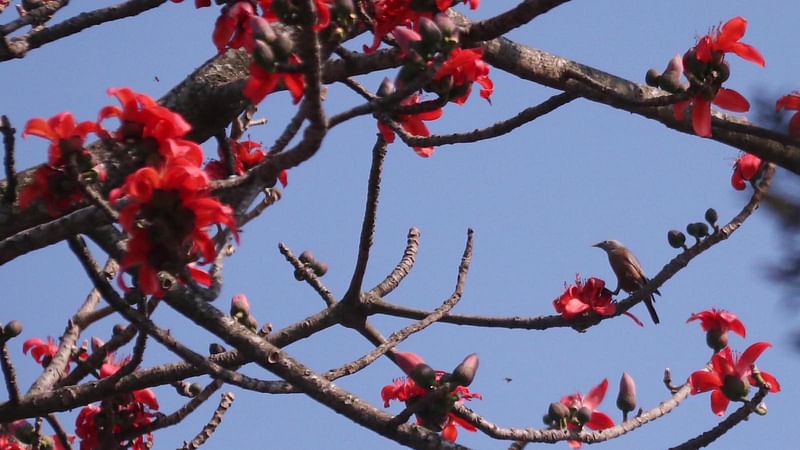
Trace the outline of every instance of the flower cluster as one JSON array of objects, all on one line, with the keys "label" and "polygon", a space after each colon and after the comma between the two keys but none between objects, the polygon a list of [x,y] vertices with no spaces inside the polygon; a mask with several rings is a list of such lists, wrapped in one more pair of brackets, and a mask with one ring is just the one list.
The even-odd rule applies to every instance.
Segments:
[{"label": "flower cluster", "polygon": [[762,163],[761,159],[749,153],[745,153],[738,158],[735,163],[731,181],[732,186],[737,190],[744,190],[746,185],[744,181],[750,181],[757,175],[761,167]]},{"label": "flower cluster", "polygon": [[56,216],[84,198],[81,184],[94,180],[103,182],[106,176],[104,165],[96,163],[83,145],[89,133],[96,133],[99,129],[94,122],[86,121],[78,123],[70,112],[62,112],[49,119],[35,118],[28,121],[22,136],[32,135],[41,137],[50,141],[47,163],[37,168],[33,175],[33,182],[27,185],[20,193],[20,209],[28,208],[34,201],[43,201],[50,215]]},{"label": "flower cluster", "polygon": [[[233,158],[234,175],[242,175],[251,168],[264,161],[267,157],[269,153],[259,143],[252,141],[228,141],[231,148],[231,155]],[[224,162],[223,149],[218,146],[218,152],[220,160],[209,161],[205,167],[206,173],[213,179],[217,180],[226,178],[229,176]],[[278,176],[278,181],[285,187],[288,183],[288,174],[286,170],[282,170]]]},{"label": "flower cluster", "polygon": [[[585,397],[578,393],[573,394],[562,397],[559,402],[551,404],[546,418],[551,428],[558,429],[568,429],[572,431],[580,431],[584,426],[594,430],[606,429],[615,426],[614,421],[606,414],[596,409],[604,399],[608,388],[608,380],[604,379],[601,383],[591,389]],[[576,440],[567,440],[571,448],[580,448],[582,444]]]},{"label": "flower cluster", "polygon": [[[686,108],[692,105],[692,128],[698,136],[707,137],[711,136],[711,103],[724,109],[736,112],[747,112],[750,107],[749,102],[739,93],[731,89],[722,88],[722,84],[730,77],[730,68],[725,59],[725,53],[733,53],[749,61],[765,67],[765,60],[759,51],[750,45],[740,42],[746,31],[748,21],[741,17],[735,17],[702,38],[680,58],[673,58],[663,75],[653,77],[652,84],[674,93],[686,92],[690,99],[673,104],[673,110],[677,120],[683,120]],[[689,82],[688,88],[679,81],[681,72]]]},{"label": "flower cluster", "polygon": [[[442,108],[436,108],[429,111],[425,111],[411,114],[398,114],[393,117],[400,125],[404,130],[413,135],[426,137],[430,136],[430,132],[423,121],[431,121],[440,118],[443,114]],[[395,138],[395,133],[389,125],[382,121],[378,121],[378,128],[384,140],[388,143],[394,142]],[[414,147],[415,152],[420,156],[425,157],[430,157],[434,151],[434,147],[429,146],[423,147]],[[420,95],[414,95],[404,99],[400,103],[400,107],[415,105],[420,103]]]},{"label": "flower cluster", "polygon": [[[80,412],[76,420],[76,434],[81,440],[80,450],[93,450],[101,448],[101,436],[109,431],[114,434],[136,429],[149,425],[157,415],[154,411],[159,410],[159,403],[152,389],[140,389],[127,394],[119,394],[105,400],[98,405],[94,404],[84,407]],[[153,433],[146,433],[131,439],[119,442],[122,448],[130,448],[134,450],[145,450],[153,447]],[[128,362],[129,357],[117,362],[113,353],[107,356],[100,370],[100,378],[105,378],[112,375]]]},{"label": "flower cluster", "polygon": [[755,362],[764,351],[772,345],[767,342],[758,342],[750,346],[741,354],[736,353],[728,346],[727,331],[731,331],[744,337],[746,333],[745,326],[736,315],[727,311],[711,309],[690,315],[689,321],[700,320],[702,329],[707,332],[707,343],[715,351],[709,367],[703,370],[693,372],[689,378],[693,395],[711,391],[711,409],[717,415],[723,415],[731,401],[746,401],[750,386],[768,385],[769,391],[774,393],[780,391],[780,384],[773,374],[755,369]]},{"label": "flower cluster", "polygon": [[389,407],[391,399],[402,401],[409,405],[413,404],[433,390],[448,383],[452,389],[449,394],[416,412],[417,424],[434,431],[440,431],[445,440],[456,441],[458,433],[456,425],[473,432],[477,430],[475,426],[453,413],[452,409],[455,404],[461,404],[464,400],[483,399],[479,393],[471,392],[467,387],[473,379],[478,366],[478,359],[475,354],[469,355],[452,373],[448,373],[430,368],[419,355],[408,352],[395,352],[396,361],[409,377],[397,379],[382,388],[381,395],[385,407]]},{"label": "flower cluster", "polygon": [[780,111],[782,109],[799,111],[794,113],[789,123],[789,134],[793,137],[800,138],[800,92],[793,92],[781,97],[776,102],[776,111]]}]

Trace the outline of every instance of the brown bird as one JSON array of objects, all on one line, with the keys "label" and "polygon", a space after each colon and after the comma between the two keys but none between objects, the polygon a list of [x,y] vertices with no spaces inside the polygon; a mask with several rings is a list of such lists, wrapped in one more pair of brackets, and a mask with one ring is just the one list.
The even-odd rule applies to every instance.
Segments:
[{"label": "brown bird", "polygon": [[[592,246],[602,249],[607,253],[610,265],[617,277],[618,284],[616,289],[612,294],[617,295],[621,289],[628,293],[632,293],[637,291],[649,282],[640,263],[633,253],[617,240],[605,240]],[[655,325],[660,322],[656,311],[653,304],[655,300],[653,294],[643,300]],[[657,289],[654,293],[660,295],[660,293]]]}]

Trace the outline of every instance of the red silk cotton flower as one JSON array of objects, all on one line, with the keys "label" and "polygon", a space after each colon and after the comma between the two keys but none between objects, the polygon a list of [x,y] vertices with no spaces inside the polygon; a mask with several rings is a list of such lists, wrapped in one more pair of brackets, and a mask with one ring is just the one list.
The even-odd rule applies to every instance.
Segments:
[{"label": "red silk cotton flower", "polygon": [[744,190],[746,186],[745,181],[750,181],[758,172],[762,163],[761,159],[749,153],[745,153],[737,159],[734,165],[734,169],[731,180],[732,187],[737,190]]},{"label": "red silk cotton flower", "polygon": [[731,331],[739,335],[744,338],[746,335],[746,329],[744,325],[734,313],[728,311],[713,309],[707,310],[692,314],[687,321],[687,323],[692,321],[699,320],[702,328],[705,332],[713,331],[726,332]]},{"label": "red silk cotton flower", "polygon": [[[231,153],[234,159],[234,167],[235,171],[234,175],[243,175],[246,171],[265,160],[269,152],[264,150],[259,143],[252,141],[230,141]],[[205,170],[212,179],[222,179],[227,178],[228,174],[223,159],[222,148],[218,148],[220,160],[207,163]],[[282,170],[278,176],[278,181],[285,187],[288,183],[288,174],[286,170]]]},{"label": "red silk cotton flower", "polygon": [[591,311],[602,316],[608,316],[613,315],[616,311],[616,306],[613,302],[611,292],[605,287],[605,283],[602,279],[591,277],[583,282],[577,274],[575,284],[567,286],[564,292],[558,298],[553,301],[554,308],[566,319],[571,319],[577,316],[587,314]]},{"label": "red silk cotton flower", "polygon": [[695,134],[702,137],[711,137],[711,105],[712,103],[724,109],[735,112],[745,112],[749,111],[750,105],[746,98],[736,91],[732,89],[728,89],[720,87],[713,98],[709,99],[703,94],[698,94],[688,100],[678,102],[673,105],[673,111],[676,119],[680,121],[684,120],[684,114],[689,105],[693,105],[692,114],[692,124]]},{"label": "red silk cotton flower", "polygon": [[[740,355],[733,353],[729,346],[714,354],[711,360],[711,369],[693,372],[689,378],[692,388],[692,395],[712,391],[711,398],[711,409],[718,417],[724,414],[731,400],[736,401],[746,401],[749,391],[749,385],[757,386],[758,382],[753,374],[752,367],[763,351],[772,346],[767,342],[759,342],[750,346]],[[769,373],[761,371],[759,376],[770,385],[769,391],[774,393],[780,391],[780,385],[777,379]]]},{"label": "red silk cotton flower", "polygon": [[[577,393],[563,397],[560,402],[571,410],[579,411],[583,408],[589,409],[589,420],[583,425],[594,430],[600,430],[613,427],[615,422],[606,414],[597,410],[597,408],[604,399],[608,386],[608,380],[604,379],[601,383],[591,389],[588,394],[584,397],[579,393]],[[569,440],[568,442],[571,448],[580,448],[582,444],[576,440]],[[580,427],[571,420],[568,425],[569,430],[576,430]]]},{"label": "red silk cotton flower", "polygon": [[[164,271],[174,275],[180,283],[185,281],[183,274],[187,268],[193,279],[202,284],[209,285],[211,281],[208,273],[188,264],[193,262],[210,263],[216,256],[215,244],[209,233],[209,227],[214,224],[223,224],[235,231],[236,226],[232,209],[209,195],[209,177],[202,169],[183,159],[168,160],[159,170],[149,167],[142,168],[127,178],[123,186],[110,192],[112,204],[125,195],[132,202],[120,212],[120,224],[131,236],[128,246],[128,252],[121,262],[122,270],[138,268],[138,287],[144,294],[164,295],[157,273]],[[119,278],[120,285],[125,288],[122,277]]]},{"label": "red silk cotton flower", "polygon": [[[431,121],[440,118],[443,114],[443,108],[438,108],[433,110],[419,113],[400,115],[396,117],[403,129],[412,135],[426,137],[430,136],[429,128],[422,121]],[[380,132],[384,140],[388,143],[394,142],[395,138],[395,132],[386,124],[379,121],[378,126]],[[430,157],[434,151],[434,147],[429,146],[427,147],[414,147],[415,152],[422,157]],[[420,95],[413,95],[399,102],[401,106],[408,106],[420,103]]]},{"label": "red silk cotton flower", "polygon": [[746,32],[747,26],[747,20],[740,16],[730,20],[710,34],[702,37],[696,46],[697,59],[706,63],[721,59],[725,53],[733,53],[748,61],[755,63],[763,67],[765,66],[765,60],[762,54],[755,48],[751,45],[739,42]]},{"label": "red silk cotton flower", "polygon": [[453,89],[464,92],[449,100],[459,105],[465,103],[471,92],[471,86],[473,82],[478,82],[481,86],[480,96],[489,101],[494,89],[494,85],[492,81],[488,76],[490,68],[488,64],[482,59],[483,53],[482,48],[468,49],[455,48],[451,53],[447,61],[445,61],[434,76],[432,80],[436,81],[451,78]]},{"label": "red silk cotton flower", "polygon": [[[244,88],[243,93],[254,105],[259,103],[282,82],[291,95],[295,104],[299,103],[304,93],[305,87],[305,76],[301,73],[292,73],[274,72],[263,68],[255,61],[250,64],[250,75]],[[295,55],[290,55],[288,62],[291,64],[299,64],[302,62],[299,57]]]},{"label": "red silk cotton flower", "polygon": [[23,344],[23,353],[27,354],[29,350],[33,359],[44,367],[47,367],[52,359],[55,355],[58,349],[58,347],[52,337],[48,337],[46,342],[36,338],[27,339]]},{"label": "red silk cotton flower", "polygon": [[[793,92],[779,98],[776,103],[776,112],[782,109],[800,111],[800,92]],[[793,137],[800,138],[800,112],[796,112],[792,117],[789,123],[789,134]]]}]

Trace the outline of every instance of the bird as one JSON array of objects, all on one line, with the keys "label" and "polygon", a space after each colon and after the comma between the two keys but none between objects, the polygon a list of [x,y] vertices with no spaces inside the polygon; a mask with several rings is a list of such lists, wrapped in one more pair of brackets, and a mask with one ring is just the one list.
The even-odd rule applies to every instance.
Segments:
[{"label": "bird", "polygon": [[[613,291],[613,295],[617,295],[621,289],[628,293],[632,293],[637,291],[647,284],[648,280],[640,263],[633,253],[620,242],[616,240],[606,240],[593,245],[595,247],[602,249],[607,253],[610,265],[617,277],[617,289]],[[645,305],[654,324],[659,324],[659,319],[653,303],[655,300],[653,294],[661,295],[659,291],[655,289],[654,293],[644,299]]]}]

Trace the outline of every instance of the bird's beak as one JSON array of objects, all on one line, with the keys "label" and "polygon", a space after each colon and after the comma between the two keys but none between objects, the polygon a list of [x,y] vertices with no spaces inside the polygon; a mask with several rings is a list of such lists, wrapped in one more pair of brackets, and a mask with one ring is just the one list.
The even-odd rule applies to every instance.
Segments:
[{"label": "bird's beak", "polygon": [[598,242],[600,243],[593,244],[592,247],[594,247],[601,248],[602,242]]}]

